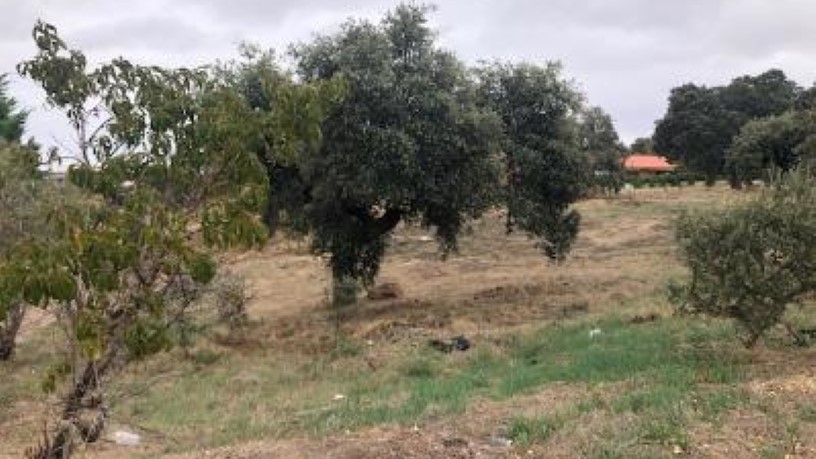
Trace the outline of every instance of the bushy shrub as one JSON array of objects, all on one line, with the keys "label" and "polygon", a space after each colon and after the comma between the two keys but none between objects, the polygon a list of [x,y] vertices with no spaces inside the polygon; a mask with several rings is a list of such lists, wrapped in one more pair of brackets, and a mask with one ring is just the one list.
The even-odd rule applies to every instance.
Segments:
[{"label": "bushy shrub", "polygon": [[728,209],[684,215],[679,221],[677,228],[681,257],[690,270],[690,279],[686,285],[676,285],[671,288],[671,295],[682,311],[734,319],[745,332],[745,345],[750,348],[767,330],[781,321],[787,307],[798,302],[804,296],[816,291],[816,181],[812,171],[803,169],[776,179],[771,187],[763,191],[757,198]]},{"label": "bushy shrub", "polygon": [[220,322],[227,325],[232,332],[240,329],[247,325],[248,321],[248,314],[246,310],[246,304],[249,298],[246,283],[242,277],[232,274],[223,274],[216,278],[212,287],[214,294],[217,313]]}]

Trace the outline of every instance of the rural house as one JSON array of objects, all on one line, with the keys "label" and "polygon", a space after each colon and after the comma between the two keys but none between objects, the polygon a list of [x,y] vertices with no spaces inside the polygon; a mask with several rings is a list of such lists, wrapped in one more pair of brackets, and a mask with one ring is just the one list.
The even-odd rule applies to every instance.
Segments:
[{"label": "rural house", "polygon": [[633,176],[646,177],[674,172],[677,166],[671,164],[665,157],[656,155],[642,154],[632,154],[623,159],[623,167],[626,172]]}]

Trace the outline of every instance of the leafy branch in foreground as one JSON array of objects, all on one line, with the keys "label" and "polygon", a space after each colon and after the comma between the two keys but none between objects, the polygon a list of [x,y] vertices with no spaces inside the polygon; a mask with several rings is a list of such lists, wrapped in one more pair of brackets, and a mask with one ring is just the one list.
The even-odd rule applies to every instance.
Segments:
[{"label": "leafy branch in foreground", "polygon": [[53,390],[64,386],[60,414],[40,445],[27,453],[33,458],[60,458],[68,456],[79,443],[97,441],[108,417],[104,384],[120,366],[174,346],[176,331],[187,321],[188,310],[203,285],[211,281],[216,271],[213,249],[256,246],[266,239],[266,229],[259,218],[268,197],[268,184],[252,143],[274,133],[280,142],[309,143],[319,132],[319,110],[309,117],[285,110],[278,117],[289,119],[272,127],[264,124],[250,105],[214,71],[137,66],[121,58],[89,71],[83,53],[68,49],[53,26],[39,22],[33,31],[39,54],[18,66],[21,73],[34,79],[45,89],[50,104],[64,112],[79,139],[68,179],[87,192],[80,203],[55,209],[50,220],[56,237],[45,241],[29,241],[15,245],[0,267],[0,299],[5,305],[18,298],[53,312],[66,335],[65,358],[51,373],[43,386]]}]

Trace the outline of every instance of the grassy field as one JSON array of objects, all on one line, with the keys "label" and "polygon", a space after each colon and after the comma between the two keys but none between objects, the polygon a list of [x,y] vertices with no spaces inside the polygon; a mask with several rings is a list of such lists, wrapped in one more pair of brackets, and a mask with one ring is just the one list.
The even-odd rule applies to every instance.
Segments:
[{"label": "grassy field", "polygon": [[[710,457],[747,458],[816,458],[816,351],[792,346],[782,332],[773,332],[758,350],[747,351],[740,346],[732,323],[674,316],[665,298],[665,283],[685,274],[674,253],[671,222],[683,209],[718,208],[745,197],[721,187],[672,189],[642,190],[610,200],[590,200],[579,205],[584,217],[583,231],[570,260],[558,266],[548,263],[522,234],[506,235],[498,213],[475,223],[456,257],[439,261],[434,243],[418,228],[400,228],[394,240],[380,280],[400,283],[405,297],[386,301],[364,301],[347,311],[339,335],[325,304],[327,276],[322,263],[291,242],[276,244],[261,253],[244,254],[230,261],[230,269],[246,277],[252,290],[251,325],[241,340],[225,340],[220,330],[206,330],[189,353],[170,352],[130,367],[111,388],[112,425],[138,431],[144,443],[133,450],[103,442],[81,452],[81,457],[360,458],[467,458],[476,457],[609,458]],[[23,447],[35,441],[44,415],[55,400],[39,391],[40,382],[55,356],[49,353],[48,341],[59,338],[47,322],[28,326],[16,361],[0,366],[0,457],[18,457]],[[443,354],[426,345],[429,340],[466,335],[474,345],[469,351]],[[816,318],[811,306],[793,315],[795,320],[812,325]]]}]

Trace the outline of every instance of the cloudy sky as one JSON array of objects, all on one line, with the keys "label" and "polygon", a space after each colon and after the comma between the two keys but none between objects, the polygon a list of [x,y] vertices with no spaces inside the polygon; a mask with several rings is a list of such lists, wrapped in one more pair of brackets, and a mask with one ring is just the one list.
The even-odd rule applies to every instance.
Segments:
[{"label": "cloudy sky", "polygon": [[[772,67],[781,68],[803,86],[816,81],[816,29],[811,23],[816,14],[815,0],[435,0],[437,9],[432,18],[443,46],[454,50],[469,63],[484,59],[542,62],[557,59],[564,64],[566,75],[576,81],[592,103],[610,112],[624,141],[651,134],[655,120],[663,114],[669,89],[685,82],[721,84],[740,74],[758,73]],[[195,65],[233,56],[239,43],[246,40],[284,51],[289,43],[307,40],[316,33],[331,33],[348,17],[378,18],[398,0],[0,0],[0,73],[14,73],[15,65],[35,52],[29,33],[37,17],[56,25],[67,42],[83,50],[93,62],[121,55],[140,62],[167,65]],[[28,132],[44,144],[71,144],[63,121],[45,108],[43,95],[32,85],[14,76],[10,90],[32,113]]]}]

